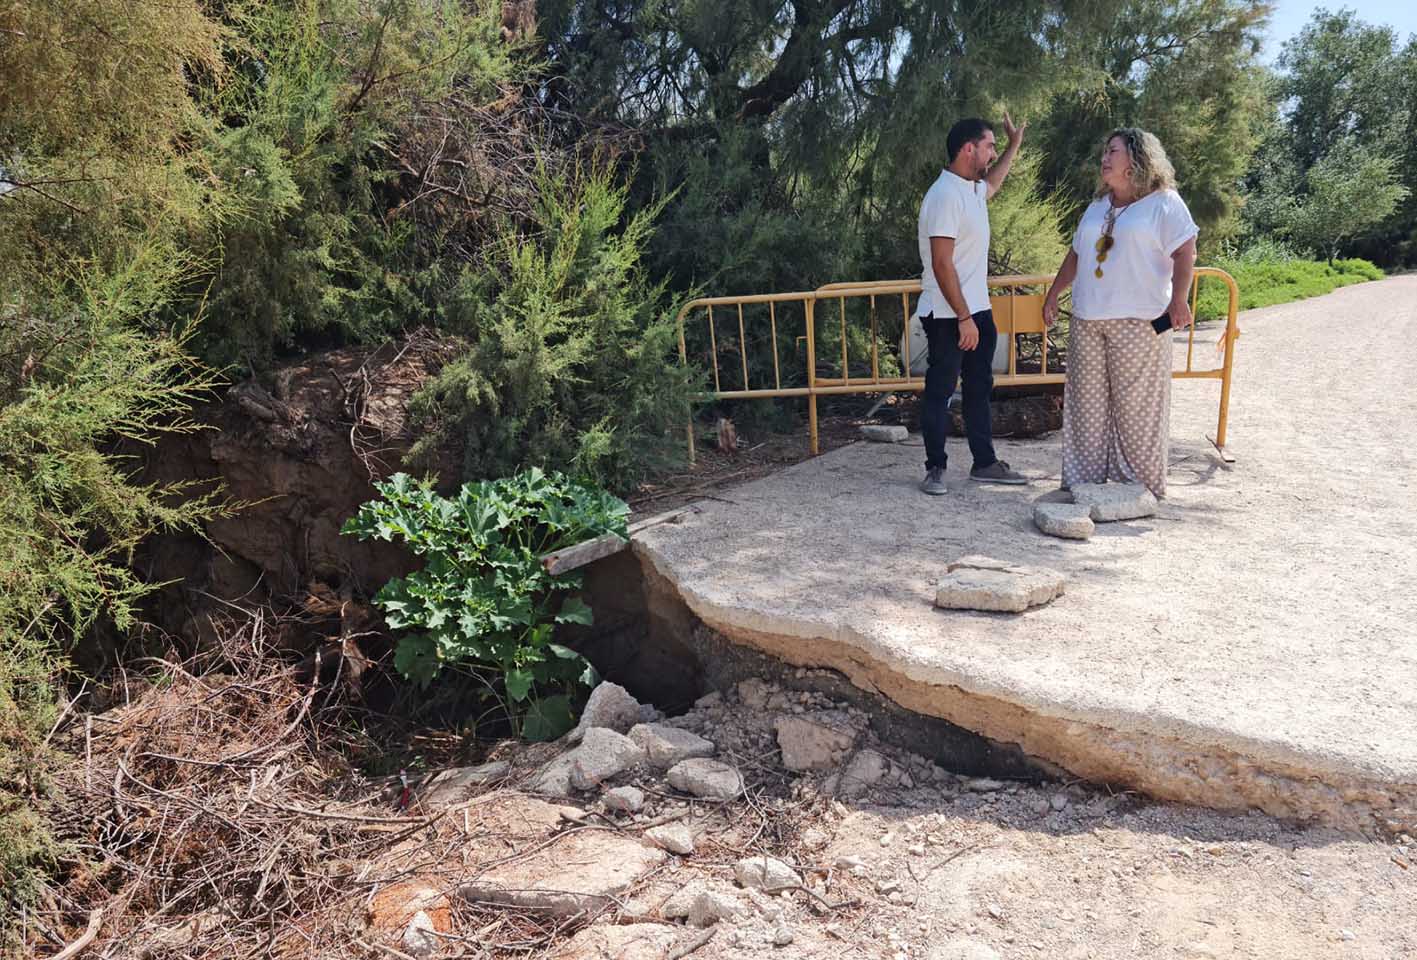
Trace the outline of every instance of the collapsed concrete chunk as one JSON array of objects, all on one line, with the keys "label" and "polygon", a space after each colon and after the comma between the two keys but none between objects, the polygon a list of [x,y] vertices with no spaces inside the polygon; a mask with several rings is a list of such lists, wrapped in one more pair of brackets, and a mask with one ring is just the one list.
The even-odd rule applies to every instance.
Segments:
[{"label": "collapsed concrete chunk", "polygon": [[1089,507],[1091,519],[1096,522],[1121,521],[1151,516],[1157,512],[1158,503],[1154,495],[1142,484],[1078,484],[1071,488],[1075,504]]},{"label": "collapsed concrete chunk", "polygon": [[785,716],[777,718],[774,727],[784,766],[789,770],[797,772],[830,769],[837,766],[844,755],[854,747],[858,734],[844,715],[825,712],[806,716]]},{"label": "collapsed concrete chunk", "polygon": [[746,909],[736,898],[712,891],[703,891],[695,898],[689,909],[688,920],[691,925],[698,927],[708,927],[720,921],[732,920],[746,913]]},{"label": "collapsed concrete chunk", "polygon": [[801,877],[791,866],[780,860],[765,856],[755,856],[738,860],[733,867],[735,878],[742,887],[769,891],[798,886],[802,883]]},{"label": "collapsed concrete chunk", "polygon": [[949,609],[964,609],[991,612],[1020,612],[1049,602],[1063,593],[1064,579],[1059,572],[1046,568],[1023,566],[979,556],[967,556],[949,564],[947,574],[937,585],[936,606]]},{"label": "collapsed concrete chunk", "polygon": [[570,770],[570,785],[579,790],[593,790],[603,782],[645,761],[645,751],[629,738],[610,729],[592,727],[585,732],[581,745],[574,751],[575,757]]},{"label": "collapsed concrete chunk", "polygon": [[1035,504],[1033,514],[1034,521],[1039,530],[1047,534],[1061,538],[1085,540],[1090,538],[1095,531],[1095,525],[1091,515],[1091,508],[1086,504],[1041,502]]},{"label": "collapsed concrete chunk", "polygon": [[629,738],[644,750],[651,766],[659,770],[666,770],[678,763],[691,758],[712,756],[715,750],[713,743],[687,730],[661,723],[648,723],[635,726],[629,731]]},{"label": "collapsed concrete chunk", "polygon": [[847,797],[859,796],[881,781],[889,769],[890,763],[884,756],[873,750],[866,749],[858,752],[850,761],[837,780],[836,791]]},{"label": "collapsed concrete chunk", "polygon": [[644,792],[632,786],[624,786],[608,790],[603,799],[608,810],[632,814],[640,811],[644,805]]},{"label": "collapsed concrete chunk", "polygon": [[642,719],[642,705],[622,686],[609,682],[602,682],[591,692],[577,727],[567,735],[567,742],[576,743],[582,739],[587,730],[596,727],[610,729],[623,734]]},{"label": "collapsed concrete chunk", "polygon": [[671,853],[682,855],[691,854],[694,850],[693,832],[688,825],[681,823],[673,823],[653,827],[646,831],[645,836],[657,846]]},{"label": "collapsed concrete chunk", "polygon": [[722,762],[704,758],[693,758],[677,764],[667,772],[666,779],[674,788],[706,799],[731,800],[741,795],[744,789],[744,780],[737,769]]}]

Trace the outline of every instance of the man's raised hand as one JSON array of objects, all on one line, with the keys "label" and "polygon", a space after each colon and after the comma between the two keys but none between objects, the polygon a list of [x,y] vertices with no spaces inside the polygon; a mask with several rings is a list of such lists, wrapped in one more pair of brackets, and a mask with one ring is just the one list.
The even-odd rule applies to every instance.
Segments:
[{"label": "man's raised hand", "polygon": [[1027,126],[1027,121],[1022,122],[1016,126],[1013,122],[1009,113],[1005,110],[1004,115],[1004,131],[1009,140],[1009,145],[1012,146],[1021,139]]}]

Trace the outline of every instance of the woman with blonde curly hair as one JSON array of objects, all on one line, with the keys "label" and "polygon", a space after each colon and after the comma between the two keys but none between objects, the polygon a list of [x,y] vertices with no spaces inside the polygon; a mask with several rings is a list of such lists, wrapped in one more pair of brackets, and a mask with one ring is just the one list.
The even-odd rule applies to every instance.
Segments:
[{"label": "woman with blonde curly hair", "polygon": [[1121,127],[1107,136],[1103,147],[1098,195],[1084,212],[1069,251],[1046,294],[1043,320],[1050,327],[1057,317],[1060,292],[1073,285],[1064,404],[1062,487],[1067,490],[1075,484],[1113,482],[1142,483],[1158,498],[1165,494],[1168,451],[1171,367],[1170,330],[1184,328],[1193,321],[1187,300],[1194,268],[1197,227],[1175,187],[1174,170],[1156,136],[1142,129]]}]

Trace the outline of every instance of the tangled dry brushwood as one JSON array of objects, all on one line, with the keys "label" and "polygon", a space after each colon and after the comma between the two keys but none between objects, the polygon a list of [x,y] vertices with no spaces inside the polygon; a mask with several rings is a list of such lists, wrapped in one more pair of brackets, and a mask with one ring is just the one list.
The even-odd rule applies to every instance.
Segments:
[{"label": "tangled dry brushwood", "polygon": [[153,662],[143,679],[121,675],[116,684],[119,706],[90,716],[68,730],[70,762],[59,772],[55,823],[73,855],[63,887],[54,891],[53,904],[64,920],[102,916],[94,949],[102,956],[324,956],[342,927],[325,922],[353,914],[359,896],[379,881],[378,856],[429,825],[429,817],[392,816],[377,810],[378,797],[350,794],[358,785],[341,748],[340,710],[313,709],[322,688],[300,677],[300,668],[270,657],[252,640],[270,627],[259,614],[227,635],[221,670],[198,671],[193,663]]},{"label": "tangled dry brushwood", "polygon": [[[532,858],[572,832],[609,831],[639,838],[640,831],[590,811],[566,818],[548,832],[521,832],[530,804],[560,810],[496,783],[456,804],[424,806],[418,790],[407,809],[399,808],[399,778],[366,776],[358,766],[389,746],[368,733],[382,721],[348,696],[337,644],[325,645],[326,654],[295,662],[274,645],[285,624],[268,611],[252,610],[218,630],[220,648],[199,661],[149,660],[115,676],[106,693],[108,709],[66,715],[54,742],[69,758],[59,769],[50,817],[67,848],[60,880],[24,925],[32,956],[55,958],[364,958],[403,956],[400,937],[421,896],[439,916],[436,956],[487,959],[548,956],[586,925],[628,918],[627,902],[661,871],[643,877],[621,897],[570,917],[543,916],[503,905],[467,902],[445,894],[495,868]],[[700,838],[703,857],[724,862],[757,851],[783,855],[795,846],[812,810],[792,797],[782,771],[758,757],[730,756],[757,785],[737,805],[695,804],[665,820],[692,815],[713,826]],[[544,762],[556,749],[508,742],[492,749],[525,772]],[[404,728],[404,742],[420,742],[429,731]]]}]

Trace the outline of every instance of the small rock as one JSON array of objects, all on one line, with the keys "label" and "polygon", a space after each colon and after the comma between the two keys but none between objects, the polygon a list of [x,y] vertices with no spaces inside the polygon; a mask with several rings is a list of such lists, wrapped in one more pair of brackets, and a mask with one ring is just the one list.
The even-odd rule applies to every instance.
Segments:
[{"label": "small rock", "polygon": [[577,807],[563,806],[556,809],[558,816],[561,820],[574,823],[580,823],[584,821],[587,815],[585,811]]},{"label": "small rock", "polygon": [[965,609],[989,612],[1020,612],[1049,602],[1063,594],[1065,580],[1061,574],[1048,568],[1023,566],[978,556],[967,556],[948,564],[946,576],[937,583],[936,606],[948,609]]},{"label": "small rock", "polygon": [[1003,782],[989,778],[971,778],[965,781],[966,788],[974,792],[981,793],[987,793],[996,792],[1004,789],[1005,785]]},{"label": "small rock", "polygon": [[687,855],[693,852],[694,848],[693,832],[688,825],[681,823],[674,823],[657,826],[645,831],[645,836],[658,846],[674,854]]},{"label": "small rock", "polygon": [[895,838],[895,834],[892,832],[887,832],[880,837],[878,841],[881,847],[889,847],[893,842]]},{"label": "small rock", "polygon": [[1347,942],[1351,942],[1357,939],[1357,935],[1354,931],[1347,929],[1341,929],[1339,935],[1341,940]]},{"label": "small rock", "polygon": [[601,783],[645,761],[645,752],[640,746],[624,735],[608,728],[592,727],[584,732],[581,745],[576,749],[570,773],[570,785],[579,790],[589,790],[597,788]]},{"label": "small rock", "polygon": [[694,758],[681,762],[668,770],[666,780],[676,789],[707,799],[733,800],[744,792],[744,781],[737,769],[722,762],[704,758]]},{"label": "small rock", "polygon": [[1089,507],[1091,519],[1096,522],[1121,521],[1151,516],[1156,513],[1158,506],[1157,500],[1146,487],[1140,484],[1077,484],[1071,490],[1075,503]]},{"label": "small rock", "polygon": [[658,770],[665,770],[686,759],[711,756],[716,749],[713,743],[687,730],[661,723],[638,724],[629,731],[628,737],[644,750],[651,765]]},{"label": "small rock", "polygon": [[925,848],[924,844],[917,843],[912,845],[907,848],[909,853],[914,856],[923,856],[925,852]]},{"label": "small rock", "polygon": [[784,924],[779,924],[774,930],[772,937],[772,942],[774,946],[783,947],[791,944],[794,939],[794,934],[790,927]]},{"label": "small rock", "polygon": [[1061,812],[1067,808],[1069,804],[1068,797],[1062,793],[1056,793],[1048,800],[1053,811]]},{"label": "small rock", "polygon": [[740,701],[743,705],[759,711],[765,707],[771,691],[767,683],[759,678],[754,677],[741,681],[737,686],[737,694]]},{"label": "small rock", "polygon": [[862,794],[869,788],[879,783],[888,769],[888,762],[885,757],[873,750],[863,749],[855,754],[841,774],[840,790],[843,795],[850,797]]},{"label": "small rock", "polygon": [[739,860],[733,867],[735,878],[740,885],[763,890],[770,890],[801,885],[802,879],[791,866],[780,860],[765,856],[756,856]]},{"label": "small rock", "polygon": [[1003,917],[1003,910],[996,904],[991,903],[986,906],[986,911],[994,920],[1001,920]]},{"label": "small rock", "polygon": [[866,866],[865,862],[860,856],[841,856],[836,859],[835,866],[839,869],[858,875],[866,871]]},{"label": "small rock", "polygon": [[701,891],[694,899],[687,914],[689,923],[698,927],[707,927],[723,920],[731,920],[740,916],[746,911],[743,906],[735,897],[710,890]]},{"label": "small rock", "polygon": [[711,708],[721,705],[723,697],[721,691],[714,690],[698,698],[695,702],[695,707],[699,709]]},{"label": "small rock", "polygon": [[1039,797],[1030,805],[1033,812],[1041,816],[1048,814],[1052,810],[1048,799]]},{"label": "small rock", "polygon": [[1034,504],[1033,517],[1035,524],[1043,533],[1062,538],[1084,540],[1088,539],[1095,533],[1095,524],[1091,515],[1091,508],[1086,504],[1039,502]]},{"label": "small rock", "polygon": [[633,814],[639,812],[644,806],[644,792],[632,786],[622,786],[607,791],[604,797],[604,801],[607,808],[614,811]]},{"label": "small rock", "polygon": [[892,878],[878,882],[876,886],[877,892],[882,895],[887,895],[899,889],[899,882]]},{"label": "small rock", "polygon": [[843,755],[854,747],[857,735],[843,713],[820,713],[811,717],[785,716],[776,719],[774,727],[784,766],[789,770],[797,772],[830,769],[838,766]]},{"label": "small rock", "polygon": [[402,944],[405,951],[417,957],[429,956],[438,949],[440,942],[435,933],[434,921],[426,912],[419,910],[411,919],[402,937]]},{"label": "small rock", "polygon": [[899,443],[908,440],[908,429],[902,425],[882,425],[873,424],[860,427],[862,436],[869,441],[887,443]]},{"label": "small rock", "polygon": [[640,721],[642,706],[623,686],[609,682],[601,682],[590,694],[577,727],[566,737],[569,743],[578,743],[588,729],[595,728],[605,728],[623,734]]}]

